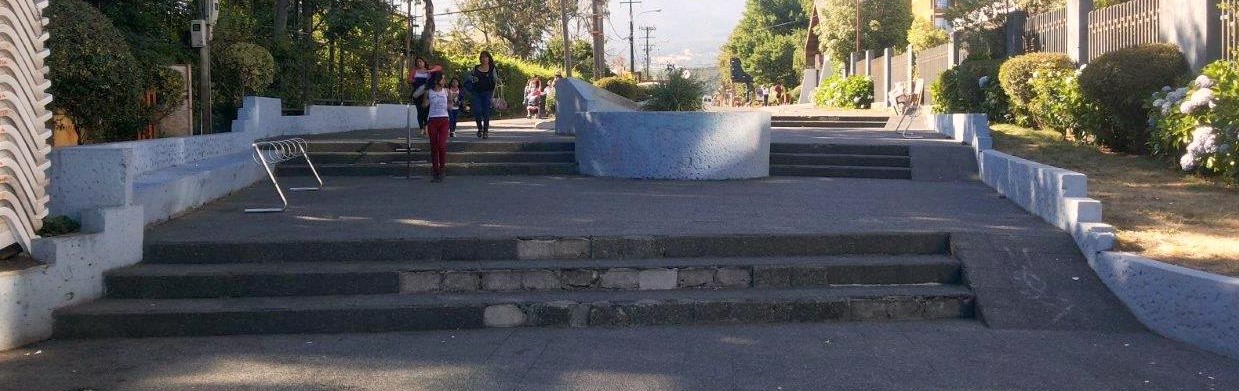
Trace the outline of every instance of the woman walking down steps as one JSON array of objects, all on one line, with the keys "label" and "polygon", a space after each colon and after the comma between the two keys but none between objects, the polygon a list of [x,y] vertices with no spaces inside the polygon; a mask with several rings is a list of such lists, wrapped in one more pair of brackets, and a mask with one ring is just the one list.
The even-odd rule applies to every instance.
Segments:
[{"label": "woman walking down steps", "polygon": [[429,83],[430,88],[427,92],[422,104],[426,109],[429,118],[427,132],[431,145],[431,156],[433,175],[432,182],[442,182],[445,172],[447,143],[450,136],[450,130],[449,93],[445,86],[442,72],[435,71],[431,75]]}]

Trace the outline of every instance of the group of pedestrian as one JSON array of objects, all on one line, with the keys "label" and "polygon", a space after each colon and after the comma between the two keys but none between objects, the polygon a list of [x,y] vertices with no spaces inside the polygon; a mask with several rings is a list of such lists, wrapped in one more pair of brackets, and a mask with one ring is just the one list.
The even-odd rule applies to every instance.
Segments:
[{"label": "group of pedestrian", "polygon": [[454,77],[446,82],[442,66],[431,65],[421,57],[416,58],[408,76],[408,80],[411,86],[411,103],[416,109],[421,133],[429,138],[431,146],[432,182],[442,182],[445,173],[447,144],[449,138],[455,137],[459,113],[463,106],[463,100],[466,95],[470,98],[472,114],[477,126],[476,138],[489,139],[491,109],[495,90],[499,83],[492,55],[485,50],[479,54],[478,65],[474,66],[463,83],[459,78]]},{"label": "group of pedestrian", "polygon": [[526,109],[527,119],[532,119],[534,118],[543,119],[547,117],[547,98],[553,94],[556,84],[562,79],[562,75],[557,73],[554,77],[544,85],[542,79],[536,76],[530,79],[525,88],[523,96]]},{"label": "group of pedestrian", "polygon": [[790,102],[787,91],[781,83],[777,83],[772,85],[768,84],[764,85],[759,85],[756,89],[756,94],[758,99],[762,104],[764,106],[769,106],[772,100],[775,105],[789,104]]}]

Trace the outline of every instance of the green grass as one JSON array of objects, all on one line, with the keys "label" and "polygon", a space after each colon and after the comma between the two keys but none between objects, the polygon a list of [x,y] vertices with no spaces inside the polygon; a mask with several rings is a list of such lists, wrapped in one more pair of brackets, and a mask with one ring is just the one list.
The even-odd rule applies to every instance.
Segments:
[{"label": "green grass", "polygon": [[1239,277],[1239,207],[1239,188],[1235,183],[1189,175],[1178,170],[1170,163],[1150,157],[1115,154],[1096,147],[1065,141],[1057,132],[1036,130],[1010,125],[994,125],[993,134],[996,149],[1009,154],[1086,174],[1089,178],[1089,196],[1103,202],[1104,221],[1115,226],[1118,234],[1118,250],[1132,252],[1161,261],[1220,274]]}]

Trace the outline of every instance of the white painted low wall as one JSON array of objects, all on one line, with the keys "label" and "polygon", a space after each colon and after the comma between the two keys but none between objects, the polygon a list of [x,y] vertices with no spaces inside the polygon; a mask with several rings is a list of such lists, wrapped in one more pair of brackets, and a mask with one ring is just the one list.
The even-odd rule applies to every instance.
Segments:
[{"label": "white painted low wall", "polygon": [[976,150],[982,181],[1027,211],[1070,233],[1100,278],[1146,326],[1162,335],[1239,360],[1239,279],[1176,266],[1126,253],[1113,252],[1115,235],[1113,227],[1103,222],[1101,202],[1087,197],[1087,177],[1082,174],[1020,158],[993,150],[987,117],[982,114],[929,115],[930,124],[939,132],[971,146]]},{"label": "white painted low wall", "polygon": [[639,111],[638,105],[630,100],[602,89],[596,88],[591,84],[576,78],[564,78],[556,85],[556,133],[560,135],[573,135],[590,125],[585,117],[585,113],[604,111]]},{"label": "white painted low wall", "polygon": [[124,207],[93,210],[82,214],[82,233],[58,237],[34,239],[31,254],[48,264],[24,270],[0,273],[0,351],[49,338],[53,329],[53,313],[55,309],[96,299],[104,295],[103,275],[105,271],[134,264],[142,259],[143,226],[141,206]]}]

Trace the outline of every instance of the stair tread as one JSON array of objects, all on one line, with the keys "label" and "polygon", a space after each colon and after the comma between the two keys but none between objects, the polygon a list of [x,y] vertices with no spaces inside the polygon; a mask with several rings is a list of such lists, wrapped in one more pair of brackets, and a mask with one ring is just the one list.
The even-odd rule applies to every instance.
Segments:
[{"label": "stair tread", "polygon": [[959,261],[944,255],[878,255],[874,256],[759,257],[665,258],[660,259],[552,260],[457,261],[405,262],[317,262],[261,263],[179,264],[140,264],[107,272],[108,276],[125,277],[188,276],[241,275],[286,275],[352,273],[380,273],[410,271],[459,270],[481,271],[492,270],[598,269],[617,268],[664,268],[727,266],[760,266],[807,267],[913,265],[958,265]]},{"label": "stair tread", "polygon": [[827,165],[797,165],[775,164],[771,164],[770,168],[793,168],[816,169],[822,169],[826,168],[835,169],[848,169],[861,170],[884,171],[910,171],[911,167],[898,167],[876,166],[849,166]]},{"label": "stair tread", "polygon": [[764,288],[675,290],[557,291],[477,292],[330,296],[218,298],[206,299],[105,299],[58,310],[59,316],[113,316],[155,314],[263,312],[317,311],[322,310],[354,310],[419,307],[471,307],[504,304],[561,302],[591,303],[598,302],[679,301],[697,301],[720,302],[728,301],[769,302],[818,301],[869,298],[873,299],[903,297],[971,297],[972,293],[968,288],[956,285],[925,284],[920,285],[866,286],[842,286],[823,288],[788,288],[768,289]]},{"label": "stair tread", "polygon": [[[450,162],[446,164],[449,167],[456,167],[475,166],[479,167],[500,166],[576,166],[576,162],[455,162],[457,163]],[[315,164],[315,167],[379,167],[402,166],[406,164],[405,162],[400,162],[396,163],[354,163],[356,164],[343,163]],[[430,163],[425,161],[415,161],[413,166],[430,166]],[[307,167],[303,164],[298,164],[294,163],[282,165],[279,167]]]},{"label": "stair tread", "polygon": [[849,158],[865,158],[888,159],[901,159],[906,160],[910,159],[910,156],[902,155],[868,154],[842,153],[820,153],[798,152],[770,152],[771,157],[783,156],[806,157],[814,157],[827,156]]},{"label": "stair tread", "polygon": [[[470,151],[450,152],[451,155],[564,155],[575,154],[575,151],[567,151]],[[311,158],[321,155],[328,156],[360,156],[369,155],[392,156],[402,156],[408,154],[403,151],[396,152],[394,151],[324,151],[322,152],[311,152]],[[414,154],[430,155],[429,149],[418,151],[416,144]]]}]

